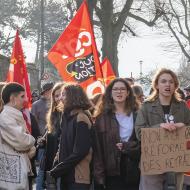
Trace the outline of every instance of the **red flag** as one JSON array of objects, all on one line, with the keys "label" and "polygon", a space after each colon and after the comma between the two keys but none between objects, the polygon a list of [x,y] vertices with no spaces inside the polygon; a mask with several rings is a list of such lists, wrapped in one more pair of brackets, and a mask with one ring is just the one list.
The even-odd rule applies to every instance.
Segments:
[{"label": "red flag", "polygon": [[110,62],[108,58],[106,57],[105,57],[101,65],[102,72],[105,85],[108,86],[111,81],[116,78],[115,74],[113,70]]},{"label": "red flag", "polygon": [[[24,105],[25,110],[24,108],[23,114],[25,114],[24,118],[26,122],[28,130],[31,132],[31,124],[30,120],[29,109],[31,106],[31,94],[29,82],[28,77],[27,70],[24,57],[21,41],[19,37],[19,33],[18,30],[17,30],[14,43],[13,45],[13,49],[12,53],[11,58],[9,69],[6,82],[16,82],[24,86],[26,93],[26,95]],[[26,121],[26,117],[28,118]]]},{"label": "red flag", "polygon": [[64,81],[75,82],[79,83],[82,87],[86,89],[88,95],[93,95],[96,91],[99,92],[104,91],[104,87],[102,79],[102,75],[100,65],[99,58],[94,36],[93,31],[91,24],[86,1],[84,1],[74,17],[70,23],[54,45],[49,52],[48,55],[49,60],[54,64]]}]

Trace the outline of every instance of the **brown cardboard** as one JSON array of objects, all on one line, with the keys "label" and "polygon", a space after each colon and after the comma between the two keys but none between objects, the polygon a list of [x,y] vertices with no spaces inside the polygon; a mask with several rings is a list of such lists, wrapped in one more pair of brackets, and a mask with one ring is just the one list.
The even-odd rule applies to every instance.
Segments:
[{"label": "brown cardboard", "polygon": [[173,132],[170,132],[162,128],[142,128],[141,131],[141,171],[142,175],[146,175],[159,174],[172,171],[177,172],[185,172],[190,171],[190,127],[182,127],[184,128],[180,128]]}]

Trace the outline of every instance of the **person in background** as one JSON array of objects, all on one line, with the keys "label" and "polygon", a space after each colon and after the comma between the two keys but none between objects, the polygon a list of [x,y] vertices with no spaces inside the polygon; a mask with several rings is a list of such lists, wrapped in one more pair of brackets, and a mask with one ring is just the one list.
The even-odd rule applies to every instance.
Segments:
[{"label": "person in background", "polygon": [[184,88],[185,92],[186,95],[185,100],[187,104],[189,109],[190,109],[190,85],[188,85],[188,86]]},{"label": "person in background", "polygon": [[92,124],[90,118],[89,111],[87,111],[91,106],[90,102],[82,88],[82,87],[76,84],[67,84],[63,86],[62,96],[63,110],[63,114],[61,126],[62,131],[60,139],[59,154],[58,164],[50,171],[50,175],[56,178],[61,177],[61,189],[66,190],[89,190],[90,182],[90,165],[92,157],[92,145],[91,128]]},{"label": "person in background", "polygon": [[[31,127],[31,134],[35,139],[37,143],[37,140],[40,136],[40,132],[38,124],[35,118],[32,114],[33,113],[30,113]],[[33,175],[31,176],[29,176],[29,190],[33,190],[33,179],[37,177],[36,166],[35,162],[36,158],[36,156],[30,159],[31,163],[32,171]],[[37,145],[36,142],[35,145]]]},{"label": "person in background", "polygon": [[177,90],[177,93],[181,96],[179,97],[183,100],[185,100],[185,93],[183,91],[183,89],[182,91],[179,87]]},{"label": "person in background", "polygon": [[[46,119],[47,113],[49,109],[51,96],[51,92],[53,87],[53,83],[51,82],[52,83],[47,83],[42,86],[41,96],[40,99],[32,104],[32,108],[31,112],[34,116],[38,124],[40,131],[40,135],[43,136],[45,135],[46,131]],[[36,190],[41,190],[45,188],[43,188],[44,176],[44,171],[43,171],[39,169],[37,178],[36,179]],[[37,159],[39,162],[42,160],[44,153],[44,148],[43,146],[38,148]]]},{"label": "person in background", "polygon": [[130,77],[132,78],[124,78],[128,83],[131,87],[132,86],[134,85],[134,78]]},{"label": "person in background", "polygon": [[139,108],[139,104],[136,99],[129,84],[126,80],[121,78],[117,78],[112,81],[108,86],[103,97],[103,102],[102,107],[96,120],[94,126],[94,167],[95,189],[97,190],[101,189],[110,190],[138,190],[139,186],[140,173],[139,168],[140,150],[140,146],[136,138],[134,127],[134,123],[136,118],[136,113]]},{"label": "person in background", "polygon": [[141,104],[144,102],[144,95],[142,87],[139,85],[133,85],[132,88],[133,92],[137,99]]},{"label": "person in background", "polygon": [[36,88],[34,91],[33,89],[31,96],[32,94],[32,103],[33,103],[38,100],[39,100],[39,92]]},{"label": "person in background", "polygon": [[45,133],[46,129],[46,115],[49,109],[51,96],[51,92],[53,87],[53,83],[51,82],[52,83],[47,83],[42,86],[41,96],[40,99],[32,104],[32,109],[31,111],[33,115],[34,115],[39,126],[41,136],[42,134],[42,137]]},{"label": "person in background", "polygon": [[[23,109],[25,96],[25,91],[23,86],[15,82],[10,82],[12,83],[8,83],[3,87],[1,95],[2,95],[3,105],[4,103],[3,109],[0,114],[0,127],[2,138],[3,140],[19,154],[19,156],[23,158],[24,162],[25,163],[21,163],[22,165],[21,169],[25,169],[25,171],[23,171],[26,175],[25,174],[25,179],[21,179],[27,183],[24,185],[26,190],[29,188],[28,179],[28,173],[32,174],[31,167],[29,159],[31,159],[35,154],[35,150],[36,150],[34,146],[35,140],[30,134],[28,130],[24,119],[21,110]],[[13,185],[13,190],[14,188],[14,183]],[[19,183],[23,183],[22,181]],[[15,169],[17,168],[12,168]]]},{"label": "person in background", "polygon": [[[185,92],[185,96],[186,95],[184,99],[185,99],[186,102],[189,109],[190,109],[190,85],[188,85],[188,86],[184,88]],[[187,172],[184,177],[184,181],[186,185],[186,190],[190,190],[190,172]]]},{"label": "person in background", "polygon": [[0,82],[0,113],[2,111],[3,107],[3,102],[1,98],[1,93],[3,86],[7,83],[3,82]]},{"label": "person in background", "polygon": [[[143,104],[141,108],[138,113],[135,126],[136,130],[136,135],[140,142],[141,138],[141,128],[155,128],[160,127],[170,132],[174,131],[178,128],[190,125],[190,111],[184,101],[180,99],[179,95],[177,91],[179,84],[176,74],[172,71],[168,69],[160,69],[155,75],[152,85],[153,92],[151,94]],[[179,173],[169,172],[170,173],[165,173],[158,175],[145,175],[141,176],[141,178],[139,190],[162,190],[169,187],[179,190],[182,190],[183,182],[183,173]]]}]

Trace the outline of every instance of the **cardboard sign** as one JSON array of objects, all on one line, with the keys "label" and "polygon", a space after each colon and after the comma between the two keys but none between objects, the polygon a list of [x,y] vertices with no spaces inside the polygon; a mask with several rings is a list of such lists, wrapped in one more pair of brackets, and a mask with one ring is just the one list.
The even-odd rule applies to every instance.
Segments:
[{"label": "cardboard sign", "polygon": [[170,132],[164,129],[160,128],[142,128],[141,131],[141,169],[142,175],[147,175],[160,174],[173,171],[174,172],[185,172],[190,171],[190,127],[182,127],[184,128],[180,128],[173,132]]}]

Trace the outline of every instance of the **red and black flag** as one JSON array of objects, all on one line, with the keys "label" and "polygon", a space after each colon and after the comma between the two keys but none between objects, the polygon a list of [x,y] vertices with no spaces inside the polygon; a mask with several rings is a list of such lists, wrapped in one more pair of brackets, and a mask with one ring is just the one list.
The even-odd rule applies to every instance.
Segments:
[{"label": "red and black flag", "polygon": [[82,87],[86,89],[87,94],[90,96],[96,93],[104,92],[104,86],[103,82],[102,75],[99,58],[92,27],[90,20],[88,9],[86,1],[84,1],[74,17],[49,52],[48,55],[49,60],[54,64],[64,81],[75,82],[79,83]]},{"label": "red and black flag", "polygon": [[101,65],[102,72],[105,86],[108,86],[111,81],[116,78],[116,76],[113,70],[110,62],[108,58],[106,57],[105,57]]}]

